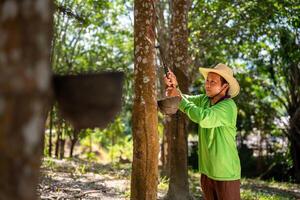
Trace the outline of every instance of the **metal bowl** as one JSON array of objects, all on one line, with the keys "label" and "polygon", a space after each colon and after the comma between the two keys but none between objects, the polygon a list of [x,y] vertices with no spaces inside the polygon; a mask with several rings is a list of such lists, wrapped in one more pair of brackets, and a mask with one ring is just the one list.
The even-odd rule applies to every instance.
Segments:
[{"label": "metal bowl", "polygon": [[170,115],[175,114],[178,110],[179,104],[181,100],[181,98],[177,96],[172,96],[174,97],[168,97],[157,101],[158,105],[158,106],[160,110],[163,114]]}]

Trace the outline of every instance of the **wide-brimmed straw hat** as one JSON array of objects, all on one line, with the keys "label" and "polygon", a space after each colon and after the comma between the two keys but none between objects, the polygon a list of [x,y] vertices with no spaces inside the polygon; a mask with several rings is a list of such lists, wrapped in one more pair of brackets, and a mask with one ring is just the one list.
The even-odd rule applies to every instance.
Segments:
[{"label": "wide-brimmed straw hat", "polygon": [[206,81],[209,72],[213,72],[218,74],[221,76],[228,82],[229,86],[228,95],[230,95],[230,98],[232,98],[238,95],[240,90],[240,87],[238,81],[234,78],[233,74],[233,70],[226,65],[221,63],[219,63],[213,68],[199,68],[200,73],[204,76],[204,77]]}]

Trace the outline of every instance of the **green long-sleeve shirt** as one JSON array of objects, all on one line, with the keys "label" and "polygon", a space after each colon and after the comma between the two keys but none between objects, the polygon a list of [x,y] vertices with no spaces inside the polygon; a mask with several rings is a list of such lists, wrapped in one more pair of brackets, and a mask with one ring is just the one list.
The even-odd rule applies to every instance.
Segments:
[{"label": "green long-sleeve shirt", "polygon": [[240,162],[236,145],[236,130],[237,108],[235,102],[231,99],[225,99],[212,106],[210,100],[206,95],[202,94],[200,95],[190,96],[186,95],[182,95],[182,99],[178,108],[187,115],[191,120],[199,125],[199,147],[198,151],[199,159],[199,167],[200,173],[207,175],[210,179],[225,181],[240,179]]}]

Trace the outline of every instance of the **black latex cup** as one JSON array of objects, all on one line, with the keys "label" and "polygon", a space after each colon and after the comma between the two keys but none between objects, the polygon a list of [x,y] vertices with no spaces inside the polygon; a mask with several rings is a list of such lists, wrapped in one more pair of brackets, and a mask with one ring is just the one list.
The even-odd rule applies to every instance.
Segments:
[{"label": "black latex cup", "polygon": [[76,129],[93,128],[97,127],[102,128],[108,125],[108,123],[112,121],[116,115],[121,109],[122,88],[123,76],[123,72],[103,72],[105,73],[94,74],[72,75],[61,76],[55,75],[53,79],[53,83],[55,95],[58,105],[59,110],[63,117],[71,123]]},{"label": "black latex cup", "polygon": [[158,101],[158,106],[160,110],[163,114],[170,115],[175,114],[178,110],[179,104],[181,99],[179,98],[181,97],[175,96],[173,97],[169,97],[159,100]]}]

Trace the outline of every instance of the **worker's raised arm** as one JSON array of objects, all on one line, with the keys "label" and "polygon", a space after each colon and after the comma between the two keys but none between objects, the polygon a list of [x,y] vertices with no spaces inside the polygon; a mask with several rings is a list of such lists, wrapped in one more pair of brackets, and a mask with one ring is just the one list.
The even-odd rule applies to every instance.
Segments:
[{"label": "worker's raised arm", "polygon": [[204,108],[196,105],[194,102],[190,101],[183,96],[179,106],[179,108],[182,112],[186,113],[189,118],[190,119],[194,122],[199,124],[202,128],[212,128],[222,126],[226,126],[235,125],[235,120],[234,116],[236,116],[237,110],[235,103],[231,100],[229,99],[225,101],[223,101],[213,106],[208,108]]}]

